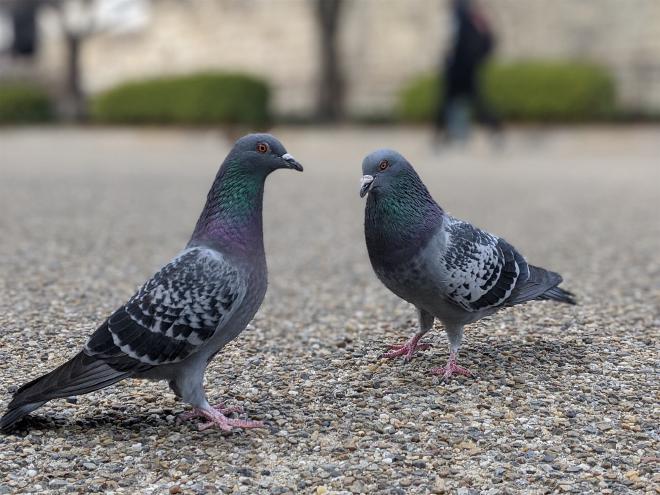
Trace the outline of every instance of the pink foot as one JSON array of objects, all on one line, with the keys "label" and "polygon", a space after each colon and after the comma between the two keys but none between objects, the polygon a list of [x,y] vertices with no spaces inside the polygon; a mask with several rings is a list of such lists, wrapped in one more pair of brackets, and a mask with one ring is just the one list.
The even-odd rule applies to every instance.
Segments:
[{"label": "pink foot", "polygon": [[430,371],[430,373],[438,375],[442,375],[442,380],[448,380],[451,376],[456,375],[461,375],[471,377],[475,375],[472,372],[466,368],[457,365],[456,361],[457,359],[455,354],[450,354],[450,357],[448,361],[446,366],[433,368]]},{"label": "pink foot", "polygon": [[209,410],[194,408],[191,412],[183,413],[178,417],[178,422],[200,417],[209,421],[198,424],[198,429],[201,431],[209,428],[215,426],[219,427],[222,431],[230,431],[234,428],[263,428],[265,424],[261,421],[246,420],[229,418],[225,415],[237,412],[242,412],[243,408],[238,406],[227,408],[222,404],[212,406]]},{"label": "pink foot", "polygon": [[[218,404],[211,407],[218,412],[224,415],[243,412],[243,408],[241,406],[225,407],[223,403]],[[194,418],[203,417],[203,416],[197,409],[193,409],[193,411],[180,414],[177,418],[179,422],[186,421]]]},{"label": "pink foot", "polygon": [[431,347],[431,343],[418,343],[421,337],[416,335],[404,343],[389,345],[391,350],[379,356],[381,358],[392,359],[397,357],[404,356],[405,361],[410,361],[417,350],[425,350]]}]

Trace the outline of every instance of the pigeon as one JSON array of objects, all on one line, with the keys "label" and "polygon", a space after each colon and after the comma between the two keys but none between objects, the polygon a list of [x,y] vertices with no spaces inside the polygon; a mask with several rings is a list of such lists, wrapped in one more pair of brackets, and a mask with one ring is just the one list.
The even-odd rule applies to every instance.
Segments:
[{"label": "pigeon", "polygon": [[370,154],[363,160],[360,196],[368,195],[365,210],[365,238],[371,264],[379,280],[395,294],[415,306],[418,313],[419,331],[405,343],[393,345],[382,357],[391,359],[403,356],[408,362],[418,350],[427,349],[431,344],[419,342],[432,327],[436,318],[443,324],[449,340],[449,359],[446,365],[430,370],[448,380],[453,375],[473,376],[469,370],[456,363],[465,325],[491,315],[500,309],[536,300],[551,300],[575,305],[574,295],[558,286],[563,278],[557,273],[528,264],[521,254],[505,240],[446,213],[435,201],[409,162],[395,150],[381,149]]},{"label": "pigeon", "polygon": [[275,170],[284,168],[302,171],[302,167],[277,139],[267,134],[250,134],[237,141],[218,171],[192,235],[186,247],[141,287],[130,299],[107,318],[88,339],[83,349],[68,361],[49,373],[25,384],[16,391],[6,413],[0,420],[0,430],[11,431],[19,420],[52,399],[69,397],[87,393],[106,387],[126,378],[166,380],[175,395],[193,407],[192,412],[181,415],[180,419],[202,418],[200,429],[216,426],[222,430],[262,427],[263,422],[232,418],[225,415],[241,409],[209,405],[203,386],[205,369],[213,357],[244,330],[262,303],[267,287],[267,269],[263,241],[262,213],[265,178]]}]

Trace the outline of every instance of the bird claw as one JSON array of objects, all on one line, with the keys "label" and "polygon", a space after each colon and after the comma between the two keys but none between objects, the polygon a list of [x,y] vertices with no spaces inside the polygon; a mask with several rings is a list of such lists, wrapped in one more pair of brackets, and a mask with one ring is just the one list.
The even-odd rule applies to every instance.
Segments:
[{"label": "bird claw", "polygon": [[212,406],[211,407],[217,411],[225,415],[233,413],[240,413],[244,412],[244,410],[242,406],[237,406],[225,407],[223,403],[219,403],[219,404]]},{"label": "bird claw", "polygon": [[228,418],[220,413],[219,416],[215,417],[208,422],[198,424],[199,431],[203,431],[209,428],[216,426],[225,431],[230,431],[234,428],[250,429],[251,428],[261,428],[265,427],[264,421],[246,420]]},{"label": "bird claw", "polygon": [[439,367],[433,368],[429,372],[436,375],[442,375],[442,380],[445,381],[449,380],[450,377],[454,375],[460,375],[464,376],[473,377],[474,375],[471,371],[463,367],[456,364],[455,360],[450,359],[446,366]]},{"label": "bird claw", "polygon": [[[210,407],[212,407],[216,411],[223,415],[226,415],[234,413],[239,413],[243,412],[243,407],[239,406],[225,407],[224,403],[220,403]],[[200,417],[205,417],[197,409],[193,409],[193,411],[182,413],[177,417],[177,423]]]},{"label": "bird claw", "polygon": [[419,343],[413,338],[402,344],[392,344],[387,347],[391,350],[380,355],[378,359],[392,359],[397,357],[404,356],[404,360],[407,362],[411,360],[414,354],[419,350],[426,350],[433,346],[429,343]]},{"label": "bird claw", "polygon": [[209,420],[199,424],[198,429],[202,431],[215,426],[224,431],[230,431],[234,428],[241,428],[245,429],[254,428],[261,428],[265,427],[264,422],[260,421],[229,418],[225,415],[244,411],[241,406],[225,407],[222,403],[214,406],[207,410],[203,409],[195,408],[190,412],[180,414],[177,422],[200,417]]},{"label": "bird claw", "polygon": [[[404,343],[402,344],[392,344],[388,345],[389,349],[397,350],[408,347],[408,343]],[[431,343],[418,343],[416,347],[415,346],[415,350],[425,350],[433,346],[432,345]]]}]

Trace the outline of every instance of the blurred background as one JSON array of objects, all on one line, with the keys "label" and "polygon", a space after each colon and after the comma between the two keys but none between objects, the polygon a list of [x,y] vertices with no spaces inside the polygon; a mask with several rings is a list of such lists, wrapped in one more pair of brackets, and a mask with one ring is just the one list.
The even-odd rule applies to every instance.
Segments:
[{"label": "blurred background", "polygon": [[461,3],[473,10],[472,23],[489,36],[479,86],[492,114],[500,119],[528,122],[583,122],[657,119],[660,114],[660,3],[654,0],[509,0],[470,2],[435,0],[0,0],[0,120],[4,122],[62,120],[120,123],[245,123],[251,126],[280,122],[341,121],[374,122],[432,122],[446,94],[450,57],[470,57],[457,43],[470,21],[460,18]]}]

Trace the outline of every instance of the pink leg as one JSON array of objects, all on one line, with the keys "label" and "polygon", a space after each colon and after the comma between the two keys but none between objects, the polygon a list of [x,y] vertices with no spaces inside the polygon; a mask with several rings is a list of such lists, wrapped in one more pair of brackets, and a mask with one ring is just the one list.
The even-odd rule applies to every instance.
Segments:
[{"label": "pink leg", "polygon": [[178,421],[182,421],[200,417],[209,421],[200,423],[198,427],[200,431],[216,426],[225,431],[230,431],[234,428],[259,428],[264,427],[264,423],[261,421],[246,420],[229,418],[225,415],[237,412],[242,412],[243,408],[239,406],[227,408],[221,403],[207,410],[198,408],[193,408],[192,412],[183,413],[178,417]]},{"label": "pink leg", "polygon": [[457,365],[457,357],[456,353],[451,352],[450,356],[446,366],[433,368],[429,371],[433,374],[442,375],[443,380],[447,380],[453,375],[462,375],[471,377],[475,375],[466,368]]},{"label": "pink leg", "polygon": [[[218,404],[211,407],[220,413],[226,415],[233,413],[238,413],[243,412],[243,408],[240,406],[228,407],[230,408],[225,407],[223,403]],[[177,419],[180,422],[189,420],[194,418],[203,417],[203,415],[197,409],[193,409],[193,411],[180,414]]]},{"label": "pink leg", "polygon": [[413,337],[403,344],[395,344],[388,346],[391,350],[381,355],[380,358],[392,359],[397,357],[404,356],[405,361],[410,361],[417,350],[425,350],[431,347],[431,343],[418,343],[423,334],[415,334]]}]

